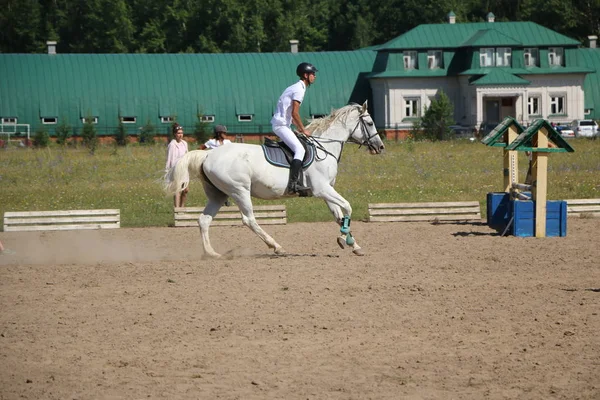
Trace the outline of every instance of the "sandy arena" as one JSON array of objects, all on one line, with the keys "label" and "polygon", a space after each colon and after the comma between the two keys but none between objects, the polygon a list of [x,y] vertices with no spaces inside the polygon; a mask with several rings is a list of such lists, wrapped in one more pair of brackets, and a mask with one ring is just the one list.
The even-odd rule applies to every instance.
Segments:
[{"label": "sandy arena", "polygon": [[482,223],[352,223],[353,233],[367,255],[360,258],[336,245],[337,226],[333,222],[264,227],[291,255],[277,258],[249,229],[242,227],[216,227],[210,232],[214,247],[226,256],[218,260],[203,260],[197,228],[166,228],[30,233],[0,232],[6,250],[0,257],[0,399],[494,399],[600,399],[600,219],[569,219],[568,237],[547,239],[501,237]]}]

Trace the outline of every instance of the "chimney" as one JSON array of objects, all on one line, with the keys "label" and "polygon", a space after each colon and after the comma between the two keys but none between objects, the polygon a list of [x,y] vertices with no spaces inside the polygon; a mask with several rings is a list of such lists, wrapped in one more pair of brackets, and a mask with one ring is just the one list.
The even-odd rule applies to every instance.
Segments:
[{"label": "chimney", "polygon": [[55,55],[56,53],[56,48],[57,42],[55,41],[46,41],[48,53],[50,55]]},{"label": "chimney", "polygon": [[299,41],[297,40],[289,40],[290,45],[290,49],[291,53],[298,53],[298,45]]},{"label": "chimney", "polygon": [[590,35],[589,37],[588,35],[589,47],[590,48],[596,48],[597,46],[597,42],[598,36],[594,35]]},{"label": "chimney", "polygon": [[486,16],[487,22],[492,23],[495,21],[495,15],[491,12],[489,12]]},{"label": "chimney", "polygon": [[454,12],[452,11],[450,11],[447,15],[448,23],[451,24],[455,24],[456,20],[456,16]]}]

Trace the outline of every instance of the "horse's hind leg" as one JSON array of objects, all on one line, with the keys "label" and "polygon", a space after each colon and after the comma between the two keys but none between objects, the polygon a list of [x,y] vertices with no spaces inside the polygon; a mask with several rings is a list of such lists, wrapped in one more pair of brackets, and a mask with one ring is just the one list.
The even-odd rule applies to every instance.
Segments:
[{"label": "horse's hind leg", "polygon": [[239,208],[242,215],[242,223],[247,226],[255,233],[266,243],[268,247],[274,249],[275,254],[281,255],[285,254],[285,250],[268,234],[258,224],[254,215],[250,194],[240,194],[232,193],[231,196],[235,201]]},{"label": "horse's hind leg", "polygon": [[205,185],[205,190],[208,200],[203,212],[200,216],[198,221],[204,250],[206,255],[213,258],[217,258],[222,256],[214,250],[210,242],[209,235],[209,228],[213,219],[227,199],[227,195],[210,185]]}]

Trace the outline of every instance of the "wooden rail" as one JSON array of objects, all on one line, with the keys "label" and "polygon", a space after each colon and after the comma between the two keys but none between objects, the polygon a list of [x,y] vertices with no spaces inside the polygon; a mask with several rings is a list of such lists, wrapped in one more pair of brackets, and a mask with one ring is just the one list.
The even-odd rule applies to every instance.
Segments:
[{"label": "wooden rail", "polygon": [[476,201],[468,201],[464,202],[439,202],[417,203],[374,203],[368,205],[370,222],[386,222],[409,221],[442,221],[465,220],[474,220],[481,219],[480,204]]},{"label": "wooden rail", "polygon": [[120,228],[120,209],[98,209],[94,210],[83,210],[49,211],[15,212],[4,212],[4,231],[35,231],[58,230],[99,229],[109,229]]},{"label": "wooden rail", "polygon": [[590,217],[600,217],[600,199],[570,199],[566,200],[567,204],[567,214],[571,216]]},{"label": "wooden rail", "polygon": [[[259,224],[264,225],[287,224],[286,205],[260,205],[254,207],[254,216]],[[203,207],[176,207],[174,210],[175,227],[187,227],[198,226],[198,218],[203,211]],[[210,225],[230,225],[228,226],[242,225],[241,214],[237,206],[231,206],[227,207],[222,207]]]}]

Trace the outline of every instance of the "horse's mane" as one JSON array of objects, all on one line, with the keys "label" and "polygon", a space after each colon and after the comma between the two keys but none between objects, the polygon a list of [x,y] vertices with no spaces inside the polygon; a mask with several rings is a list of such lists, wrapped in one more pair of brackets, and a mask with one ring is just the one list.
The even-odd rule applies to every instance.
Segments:
[{"label": "horse's mane", "polygon": [[322,118],[312,120],[305,128],[310,131],[312,135],[318,136],[327,130],[336,122],[341,120],[344,121],[351,112],[360,109],[360,105],[353,103],[337,109],[334,109],[329,115]]}]

